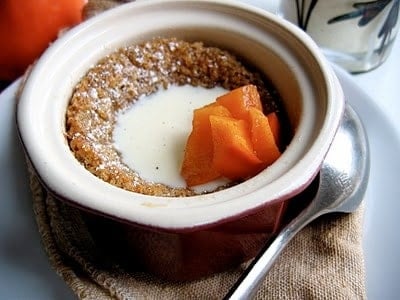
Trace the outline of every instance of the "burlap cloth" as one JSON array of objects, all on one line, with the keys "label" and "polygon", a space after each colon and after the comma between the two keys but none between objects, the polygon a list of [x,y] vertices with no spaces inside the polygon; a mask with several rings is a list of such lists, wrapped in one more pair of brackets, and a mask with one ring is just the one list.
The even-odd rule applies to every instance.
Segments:
[{"label": "burlap cloth", "polygon": [[[124,266],[105,259],[89,233],[81,211],[55,199],[44,190],[35,175],[31,173],[31,187],[33,195],[33,208],[44,248],[53,267],[80,299],[221,299],[241,274],[245,266],[196,281],[181,283],[174,283],[163,281],[145,273],[124,270]],[[264,284],[257,294],[257,299],[365,299],[365,277],[362,244],[362,225],[363,209],[361,206],[355,213],[348,215],[337,214],[325,216],[315,221],[300,232],[288,245],[266,278]],[[85,8],[85,16],[90,17],[101,11],[117,5],[119,1],[91,0]]]}]

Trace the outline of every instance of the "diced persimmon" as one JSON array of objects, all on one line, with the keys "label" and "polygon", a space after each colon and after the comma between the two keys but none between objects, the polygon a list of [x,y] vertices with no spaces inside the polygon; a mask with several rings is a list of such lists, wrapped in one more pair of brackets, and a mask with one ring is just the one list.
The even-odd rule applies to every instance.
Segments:
[{"label": "diced persimmon", "polygon": [[233,117],[238,119],[247,120],[248,116],[248,111],[250,107],[254,107],[262,111],[262,105],[259,94],[255,85],[251,85],[249,84],[233,90],[217,98],[216,102],[221,105],[225,106],[231,113]]},{"label": "diced persimmon", "polygon": [[193,129],[201,129],[207,134],[211,134],[210,127],[210,121],[209,119],[210,115],[225,116],[230,118],[231,114],[227,108],[214,102],[199,108],[195,109],[193,113],[193,118],[192,125]]},{"label": "diced persimmon", "polygon": [[275,142],[278,147],[279,147],[280,143],[280,125],[278,117],[276,113],[274,112],[267,114],[267,120],[268,118],[269,125],[274,136]]},{"label": "diced persimmon", "polygon": [[258,158],[268,166],[274,162],[281,154],[276,144],[274,136],[269,123],[269,119],[259,110],[254,108],[250,108],[249,112],[251,141],[255,152]]},{"label": "diced persimmon", "polygon": [[260,159],[254,153],[250,136],[248,126],[244,120],[238,120],[234,118],[211,115],[210,118],[212,138],[214,147],[213,165],[220,174],[232,180],[236,180],[245,179],[256,174],[264,168],[264,165]]},{"label": "diced persimmon", "polygon": [[189,187],[209,182],[222,176],[234,180],[243,180],[255,175],[272,163],[280,156],[279,144],[280,140],[280,123],[275,112],[265,116],[262,110],[262,104],[255,85],[248,85],[237,89],[217,98],[216,102],[194,111],[193,128],[187,142],[181,173]]},{"label": "diced persimmon", "polygon": [[188,138],[185,150],[184,158],[181,170],[181,174],[189,187],[209,182],[218,178],[221,177],[220,173],[215,169],[212,162],[213,158],[213,144],[210,123],[210,115],[225,116],[231,116],[230,112],[224,107],[214,103],[195,110],[192,125],[193,128],[191,133]]}]

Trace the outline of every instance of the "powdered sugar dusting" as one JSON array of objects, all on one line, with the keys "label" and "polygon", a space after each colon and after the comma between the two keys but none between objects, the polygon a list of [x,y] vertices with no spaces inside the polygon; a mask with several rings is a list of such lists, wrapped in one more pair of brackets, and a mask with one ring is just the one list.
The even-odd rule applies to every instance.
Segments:
[{"label": "powdered sugar dusting", "polygon": [[[119,49],[102,59],[94,66],[88,72],[75,87],[67,112],[66,121],[67,136],[70,147],[76,158],[92,173],[105,181],[127,190],[151,195],[168,196],[172,197],[194,195],[195,191],[184,188],[174,188],[158,183],[143,180],[136,172],[125,165],[113,143],[112,135],[117,115],[128,108],[143,95],[149,95],[161,89],[167,89],[171,84],[178,85],[184,85],[188,84],[208,88],[219,86],[229,90],[250,83],[257,85],[258,89],[265,104],[265,112],[277,110],[277,104],[266,87],[261,77],[256,73],[249,71],[230,53],[214,47],[206,47],[201,43],[190,43],[173,39],[164,39],[160,38],[140,44]],[[131,130],[148,130],[145,123],[141,128],[131,128]]]}]

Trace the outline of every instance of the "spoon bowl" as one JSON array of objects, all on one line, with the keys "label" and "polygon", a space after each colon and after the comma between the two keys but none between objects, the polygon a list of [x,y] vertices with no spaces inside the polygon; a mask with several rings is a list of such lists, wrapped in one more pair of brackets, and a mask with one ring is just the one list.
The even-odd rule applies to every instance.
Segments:
[{"label": "spoon bowl", "polygon": [[319,187],[316,195],[309,205],[278,234],[272,243],[266,245],[228,293],[225,299],[250,299],[254,296],[274,262],[279,255],[292,238],[303,228],[312,221],[322,215],[335,212],[348,213],[355,211],[362,201],[366,191],[369,176],[370,162],[368,140],[360,119],[354,110],[347,103],[341,124],[320,170]]}]

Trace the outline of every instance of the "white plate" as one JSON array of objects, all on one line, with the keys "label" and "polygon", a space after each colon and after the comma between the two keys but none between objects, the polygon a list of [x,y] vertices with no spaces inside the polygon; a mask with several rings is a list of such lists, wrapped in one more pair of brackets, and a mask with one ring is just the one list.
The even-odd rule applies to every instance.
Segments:
[{"label": "white plate", "polygon": [[[42,249],[31,206],[31,200],[22,150],[18,140],[15,124],[15,95],[18,85],[17,81],[0,94],[0,190],[1,194],[0,209],[0,299],[71,299],[75,297],[51,268],[45,254]],[[367,287],[369,299],[395,299],[400,293],[398,281],[400,277],[400,257],[397,253],[400,246],[400,236],[397,232],[397,215],[400,210],[398,175],[400,164],[398,157],[400,150],[400,138],[392,126],[370,98],[357,87],[350,76],[336,67],[336,71],[343,86],[347,100],[361,116],[369,136],[372,157],[370,181],[366,198],[366,211],[364,233],[364,243],[367,274]]]},{"label": "white plate", "polygon": [[360,116],[367,131],[369,139],[371,154],[371,161],[370,180],[365,200],[366,208],[364,224],[363,238],[367,276],[367,287],[368,299],[399,299],[400,291],[400,258],[399,254],[400,244],[400,235],[398,231],[400,206],[399,198],[400,192],[399,176],[400,164],[400,134],[387,119],[381,110],[354,82],[349,74],[339,68],[335,69],[344,90],[347,101],[351,104]]},{"label": "white plate", "polygon": [[18,87],[17,81],[0,94],[0,299],[73,299],[73,294],[61,279],[56,274],[50,266],[48,259],[42,248],[39,235],[33,215],[28,179],[22,148],[18,139],[15,123],[15,94]]}]

